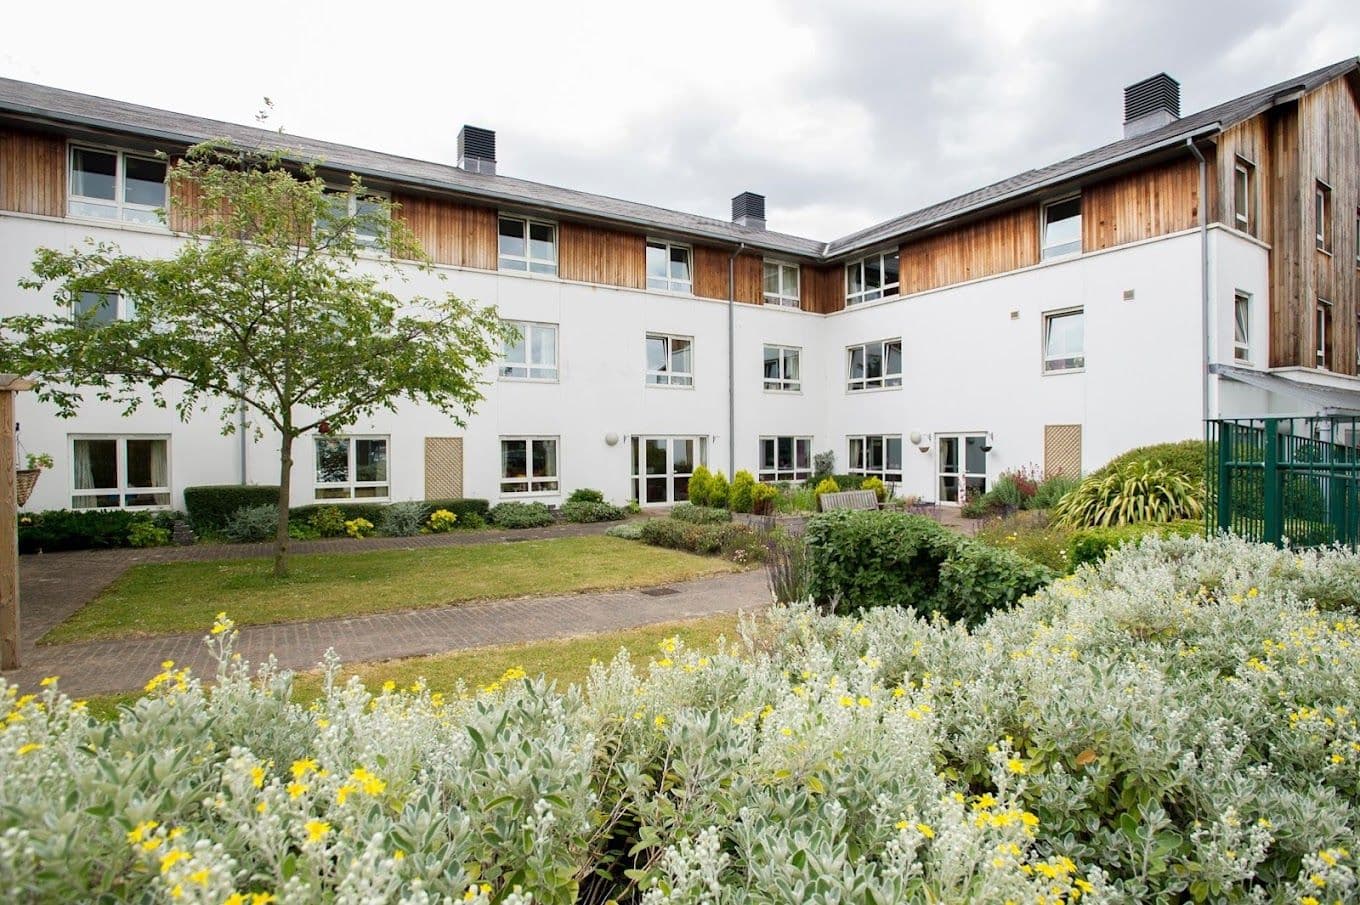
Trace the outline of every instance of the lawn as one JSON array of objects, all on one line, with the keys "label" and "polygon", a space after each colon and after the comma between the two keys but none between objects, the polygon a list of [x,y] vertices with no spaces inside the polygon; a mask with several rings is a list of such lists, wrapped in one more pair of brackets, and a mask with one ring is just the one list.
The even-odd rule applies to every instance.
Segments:
[{"label": "lawn", "polygon": [[582,537],[427,549],[293,556],[290,578],[273,579],[268,559],[137,565],[127,571],[102,594],[39,640],[45,644],[209,630],[216,614],[226,610],[238,625],[265,624],[418,609],[471,601],[650,586],[697,578],[737,568],[725,561],[603,536]]},{"label": "lawn", "polygon": [[[350,665],[343,672],[342,680],[356,674],[374,691],[389,679],[406,688],[423,676],[432,691],[452,692],[461,679],[471,691],[501,677],[509,668],[519,667],[532,676],[542,675],[562,685],[583,682],[593,661],[609,662],[621,648],[626,648],[635,662],[643,663],[656,652],[658,642],[676,635],[691,649],[712,649],[721,635],[736,640],[738,617],[726,614],[685,621],[656,624],[624,631],[553,640],[462,650],[451,653]],[[112,719],[120,704],[129,704],[142,696],[141,691],[121,694],[97,695],[87,700],[90,713],[101,719]],[[322,678],[319,673],[311,672],[299,675],[294,684],[294,699],[304,703],[321,695]]]}]

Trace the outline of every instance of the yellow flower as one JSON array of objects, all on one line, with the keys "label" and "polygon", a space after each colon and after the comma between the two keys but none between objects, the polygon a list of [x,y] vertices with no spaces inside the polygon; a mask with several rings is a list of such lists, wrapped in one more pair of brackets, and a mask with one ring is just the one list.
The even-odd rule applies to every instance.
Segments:
[{"label": "yellow flower", "polygon": [[232,622],[228,620],[225,612],[220,612],[215,616],[215,621],[211,629],[211,635],[219,635],[224,633],[232,627]]},{"label": "yellow flower", "polygon": [[867,696],[860,696],[858,699],[858,703],[860,707],[865,708],[871,707],[873,703],[872,699]]},{"label": "yellow flower", "polygon": [[262,766],[256,765],[250,770],[251,779],[253,786],[257,789],[262,788],[265,780],[265,771]]},{"label": "yellow flower", "polygon": [[290,783],[285,787],[291,799],[295,799],[305,794],[308,790],[307,785],[295,781]]},{"label": "yellow flower", "polygon": [[20,746],[17,750],[17,754],[21,756],[31,753],[42,748],[42,744],[38,743],[30,742]]},{"label": "yellow flower", "polygon": [[389,679],[382,684],[382,691],[385,693],[391,693],[396,689],[396,685],[395,681]]},{"label": "yellow flower", "polygon": [[172,898],[177,900],[183,897],[183,888],[182,884],[176,883],[171,889],[170,893]]},{"label": "yellow flower", "polygon": [[126,834],[127,839],[130,844],[140,843],[142,841],[159,826],[158,822],[153,820],[148,820],[140,823]]},{"label": "yellow flower", "polygon": [[177,848],[172,848],[166,854],[161,857],[159,864],[160,873],[163,875],[167,874],[178,862],[188,859],[189,855],[181,849]]},{"label": "yellow flower", "polygon": [[1320,905],[1319,900],[1311,896],[1304,896],[1299,899],[1300,905]]},{"label": "yellow flower", "polygon": [[1017,758],[1010,758],[1007,762],[1007,768],[1012,774],[1023,775],[1028,772],[1028,768],[1024,762]]},{"label": "yellow flower", "polygon": [[330,824],[324,821],[314,819],[308,821],[305,825],[305,829],[307,833],[307,844],[313,844],[320,842],[330,833],[332,828]]},{"label": "yellow flower", "polygon": [[358,788],[350,784],[346,783],[336,789],[336,801],[338,805],[344,805],[348,797],[356,791]]},{"label": "yellow flower", "polygon": [[396,849],[392,856],[394,860],[399,861],[404,860],[405,856],[405,852],[400,849]]},{"label": "yellow flower", "polygon": [[188,879],[195,884],[201,886],[206,886],[210,877],[210,871],[206,868],[202,868],[190,874]]},{"label": "yellow flower", "polygon": [[906,830],[909,826],[909,822],[905,820],[900,820],[895,823],[895,828],[899,830]]},{"label": "yellow flower", "polygon": [[299,779],[305,776],[309,773],[317,770],[317,762],[313,759],[307,758],[294,761],[291,766],[290,770],[294,778]]},{"label": "yellow flower", "polygon": [[254,893],[251,897],[251,905],[268,905],[277,901],[275,895],[271,893]]},{"label": "yellow flower", "polygon": [[247,899],[242,893],[234,892],[224,900],[222,905],[247,905]]},{"label": "yellow flower", "polygon": [[667,720],[665,716],[661,714],[657,714],[654,718],[654,726],[658,729],[663,729],[667,724]]},{"label": "yellow flower", "polygon": [[58,676],[49,676],[42,679],[40,683],[40,687],[47,687],[55,684],[58,680]]},{"label": "yellow flower", "polygon": [[384,791],[387,783],[361,767],[352,772],[351,779],[358,783],[365,794],[376,796]]},{"label": "yellow flower", "polygon": [[924,823],[917,823],[916,828],[924,838],[931,839],[935,837],[935,832],[932,827]]}]

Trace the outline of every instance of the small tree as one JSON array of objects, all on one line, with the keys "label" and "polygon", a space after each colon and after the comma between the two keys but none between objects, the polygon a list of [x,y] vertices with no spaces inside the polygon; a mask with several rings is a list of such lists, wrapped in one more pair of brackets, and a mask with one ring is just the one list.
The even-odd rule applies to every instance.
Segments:
[{"label": "small tree", "polygon": [[[220,400],[222,432],[230,434],[242,420],[259,438],[270,426],[280,437],[279,494],[274,574],[287,575],[289,497],[294,440],[314,429],[339,429],[403,399],[432,404],[459,423],[481,398],[479,372],[493,359],[506,332],[494,310],[452,296],[399,298],[390,288],[403,277],[392,261],[401,258],[429,271],[428,258],[385,199],[367,194],[356,176],[347,192],[331,192],[312,165],[291,165],[283,153],[265,154],[209,143],[197,146],[169,169],[170,194],[196,234],[165,259],[147,259],[122,253],[117,246],[89,241],[79,250],[39,249],[25,289],[54,288],[57,304],[54,313],[0,318],[0,358],[42,379],[37,393],[64,417],[74,416],[87,390],[131,414],[149,399],[156,407],[174,405],[182,421]],[[116,293],[133,303],[130,316],[105,323],[87,293]]]}]

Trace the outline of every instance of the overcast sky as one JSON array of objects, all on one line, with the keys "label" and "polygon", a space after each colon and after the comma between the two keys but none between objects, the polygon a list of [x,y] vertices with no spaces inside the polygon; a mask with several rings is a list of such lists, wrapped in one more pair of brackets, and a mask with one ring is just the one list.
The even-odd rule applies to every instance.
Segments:
[{"label": "overcast sky", "polygon": [[1120,137],[1123,86],[1164,69],[1179,80],[1187,113],[1360,52],[1360,3],[1350,0],[1200,2],[1196,0],[983,0],[928,3],[911,0],[603,2],[314,2],[235,0],[229,3],[6,2],[0,17],[0,75],[249,125],[266,95],[276,103],[271,125],[293,133],[431,160],[454,161],[456,132],[465,121],[497,130],[500,173],[718,217],[730,215],[730,196],[747,189],[765,194],[770,228],[825,240]]}]

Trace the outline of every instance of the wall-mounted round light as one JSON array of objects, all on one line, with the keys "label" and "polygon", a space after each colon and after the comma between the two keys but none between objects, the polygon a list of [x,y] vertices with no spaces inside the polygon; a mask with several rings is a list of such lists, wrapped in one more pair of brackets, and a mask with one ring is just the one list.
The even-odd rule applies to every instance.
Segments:
[{"label": "wall-mounted round light", "polygon": [[614,446],[619,442],[619,434],[612,432],[610,432],[605,435],[604,439],[607,445]]},{"label": "wall-mounted round light", "polygon": [[922,437],[921,433],[919,431],[915,431],[910,433],[908,438],[911,444],[916,445],[920,445]]}]

